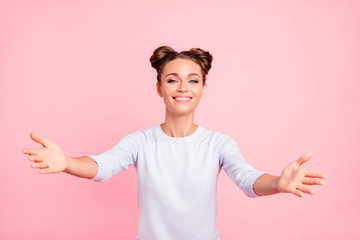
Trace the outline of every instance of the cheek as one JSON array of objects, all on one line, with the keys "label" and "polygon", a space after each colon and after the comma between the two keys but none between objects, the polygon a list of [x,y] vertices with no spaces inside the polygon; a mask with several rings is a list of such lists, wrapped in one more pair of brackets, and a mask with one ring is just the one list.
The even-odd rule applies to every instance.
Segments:
[{"label": "cheek", "polygon": [[164,96],[168,96],[172,95],[175,90],[176,92],[176,87],[171,86],[167,85],[166,85],[162,87],[162,92]]},{"label": "cheek", "polygon": [[198,88],[193,92],[199,97],[201,97],[203,95],[204,91],[203,87],[200,87]]}]

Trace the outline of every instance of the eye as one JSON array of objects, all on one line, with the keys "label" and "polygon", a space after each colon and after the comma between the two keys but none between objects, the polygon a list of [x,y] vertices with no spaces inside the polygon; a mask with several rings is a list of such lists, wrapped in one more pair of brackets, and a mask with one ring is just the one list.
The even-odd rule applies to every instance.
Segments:
[{"label": "eye", "polygon": [[198,83],[200,81],[196,80],[191,80],[188,82],[193,83]]},{"label": "eye", "polygon": [[166,81],[168,82],[166,83],[176,83],[177,81],[178,80],[170,79]]}]

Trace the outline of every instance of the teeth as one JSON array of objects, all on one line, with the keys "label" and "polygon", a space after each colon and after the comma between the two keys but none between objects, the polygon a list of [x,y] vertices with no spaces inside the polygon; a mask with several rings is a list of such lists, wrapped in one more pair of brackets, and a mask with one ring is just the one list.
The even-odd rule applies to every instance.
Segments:
[{"label": "teeth", "polygon": [[177,100],[190,100],[190,98],[174,98]]}]

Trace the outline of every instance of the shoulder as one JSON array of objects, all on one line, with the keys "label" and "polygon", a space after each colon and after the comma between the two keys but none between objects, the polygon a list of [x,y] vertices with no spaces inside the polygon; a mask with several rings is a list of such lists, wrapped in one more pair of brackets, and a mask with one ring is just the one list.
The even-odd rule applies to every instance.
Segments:
[{"label": "shoulder", "polygon": [[229,135],[225,134],[222,133],[222,132],[210,130],[201,126],[200,126],[202,129],[202,133],[203,137],[212,141],[214,141],[218,144],[224,146],[222,145],[226,145],[230,143],[234,143],[235,142]]},{"label": "shoulder", "polygon": [[136,131],[125,135],[124,139],[128,139],[134,141],[141,141],[153,139],[156,133],[158,126],[148,128],[139,130]]},{"label": "shoulder", "polygon": [[242,157],[238,143],[232,138],[228,135],[217,131],[206,130],[206,131],[210,138],[213,146],[217,149],[219,153],[220,159],[222,159],[226,158],[230,156],[236,156],[237,159],[240,155]]}]

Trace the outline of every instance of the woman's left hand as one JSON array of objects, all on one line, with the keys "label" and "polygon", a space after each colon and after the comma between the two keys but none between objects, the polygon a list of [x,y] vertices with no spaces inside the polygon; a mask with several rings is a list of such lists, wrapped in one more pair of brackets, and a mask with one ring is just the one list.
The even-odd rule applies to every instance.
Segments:
[{"label": "woman's left hand", "polygon": [[278,190],[285,193],[292,193],[299,197],[304,197],[306,192],[308,194],[313,194],[316,192],[308,187],[310,185],[322,185],[325,183],[323,179],[327,178],[324,174],[316,172],[311,171],[301,168],[302,164],[306,162],[311,158],[312,154],[310,153],[306,153],[297,160],[288,165],[282,172],[277,184]]}]

